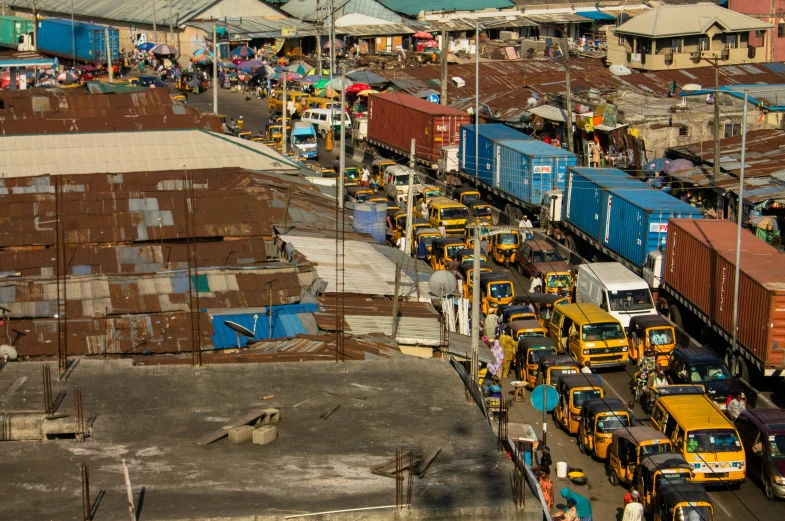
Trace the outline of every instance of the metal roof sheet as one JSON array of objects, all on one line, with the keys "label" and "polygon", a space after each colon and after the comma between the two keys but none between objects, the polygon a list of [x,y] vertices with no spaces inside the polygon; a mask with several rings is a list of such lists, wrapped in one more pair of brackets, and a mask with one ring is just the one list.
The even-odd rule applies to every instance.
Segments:
[{"label": "metal roof sheet", "polygon": [[550,120],[560,122],[565,122],[567,119],[567,113],[565,109],[548,105],[542,105],[537,107],[528,108],[525,110],[535,115]]},{"label": "metal roof sheet", "polygon": [[468,11],[479,11],[487,9],[509,8],[515,5],[509,0],[435,0],[423,5],[422,1],[414,0],[380,0],[383,5],[391,10],[411,16],[415,16],[422,12],[445,12]]},{"label": "metal roof sheet", "polygon": [[[95,173],[114,173],[147,171],[180,170],[185,174],[185,168],[212,168],[237,167],[261,171],[297,171],[299,167],[273,150],[259,143],[199,130],[173,130],[132,132],[55,134],[0,137],[0,162],[3,166],[4,178],[49,175],[75,175]],[[108,160],[96,161],[97,154]]]},{"label": "metal roof sheet", "polygon": [[[72,8],[75,15],[81,17],[130,22],[152,25],[155,5],[155,17],[159,28],[169,24],[171,12],[175,17],[175,25],[183,23],[197,16],[220,0],[171,0],[169,5],[165,2],[156,2],[152,0],[48,0],[39,5],[39,9],[46,13],[58,13],[71,16]],[[24,10],[29,10],[32,4],[27,0],[6,0],[5,5]]]},{"label": "metal roof sheet", "polygon": [[[440,336],[441,328],[438,317],[399,317],[396,339],[400,344],[430,346],[436,347],[440,345]],[[347,315],[343,318],[352,334],[360,334],[381,333],[388,336],[392,336],[392,320],[390,316],[383,317]]]}]

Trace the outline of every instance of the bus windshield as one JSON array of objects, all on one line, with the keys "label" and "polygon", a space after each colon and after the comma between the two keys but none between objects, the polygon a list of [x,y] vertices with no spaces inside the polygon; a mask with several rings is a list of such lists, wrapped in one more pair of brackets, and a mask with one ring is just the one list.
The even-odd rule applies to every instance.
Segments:
[{"label": "bus windshield", "polygon": [[619,340],[625,339],[625,335],[621,325],[616,322],[610,322],[606,323],[593,323],[582,326],[582,341],[596,341]]},{"label": "bus windshield", "polygon": [[464,207],[457,207],[455,208],[445,208],[440,211],[440,220],[467,219],[469,215],[468,208]]},{"label": "bus windshield", "polygon": [[686,445],[688,453],[707,452],[711,453],[718,452],[735,452],[741,450],[740,442],[735,430],[729,429],[702,429],[704,430],[689,431]]},{"label": "bus windshield", "polygon": [[597,398],[601,398],[601,391],[597,389],[589,390],[575,391],[573,394],[573,403],[574,407],[581,407],[583,403],[587,400]]},{"label": "bus windshield", "polygon": [[561,275],[552,275],[547,277],[546,284],[548,288],[566,288],[570,287],[571,279],[570,275],[563,274]]},{"label": "bus windshield", "polygon": [[601,416],[598,418],[596,431],[600,433],[605,433],[612,432],[628,425],[628,418],[625,416],[607,415],[609,416]]},{"label": "bus windshield", "polygon": [[512,291],[512,284],[508,283],[495,283],[490,285],[490,294],[491,298],[508,298],[513,296]]},{"label": "bus windshield", "polygon": [[646,287],[641,289],[612,291],[609,296],[610,300],[610,311],[616,311],[644,310],[653,308],[653,305],[650,292]]},{"label": "bus windshield", "polygon": [[315,138],[311,135],[304,134],[304,135],[292,135],[292,141],[294,145],[301,144],[315,144],[316,142]]}]

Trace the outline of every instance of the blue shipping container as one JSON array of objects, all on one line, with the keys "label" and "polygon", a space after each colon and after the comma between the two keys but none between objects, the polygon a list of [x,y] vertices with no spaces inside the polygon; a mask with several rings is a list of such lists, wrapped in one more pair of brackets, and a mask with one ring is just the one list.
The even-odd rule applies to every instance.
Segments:
[{"label": "blue shipping container", "polygon": [[669,218],[703,218],[699,210],[616,169],[599,169],[577,168],[570,171],[565,198],[565,220],[582,230],[600,243],[626,260],[640,267],[644,265],[649,252],[659,249],[665,249]]},{"label": "blue shipping container", "polygon": [[77,61],[92,63],[106,62],[106,54],[105,31],[109,30],[110,47],[113,61],[119,58],[119,31],[115,28],[79,22],[72,24],[70,20],[48,19],[39,20],[38,35],[38,50],[43,53],[57,56],[67,59],[72,59],[75,53]]},{"label": "blue shipping container", "polygon": [[[490,184],[491,180],[490,172],[494,171],[496,158],[493,145],[493,141],[504,140],[512,140],[529,141],[533,139],[519,131],[503,124],[480,124],[479,129],[479,135],[477,139],[479,150],[478,176],[483,181]],[[459,148],[459,168],[465,172],[474,175],[475,169],[475,125],[461,125]]]},{"label": "blue shipping container", "polygon": [[563,190],[567,168],[577,164],[577,158],[573,153],[532,139],[527,141],[497,141],[493,143],[495,160],[491,178],[486,182],[493,186],[531,206],[540,206],[544,192],[556,188]]}]

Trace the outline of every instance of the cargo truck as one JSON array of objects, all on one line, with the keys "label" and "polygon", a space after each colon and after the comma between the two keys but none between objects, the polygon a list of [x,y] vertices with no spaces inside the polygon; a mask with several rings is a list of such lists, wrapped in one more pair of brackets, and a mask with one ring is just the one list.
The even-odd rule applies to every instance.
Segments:
[{"label": "cargo truck", "polygon": [[31,19],[17,16],[0,16],[0,46],[11,48],[21,51],[32,50],[24,48],[24,36],[33,33],[33,22]]},{"label": "cargo truck", "polygon": [[470,116],[462,111],[430,102],[401,92],[388,93],[369,96],[367,142],[374,146],[408,158],[410,154],[412,138],[416,141],[415,154],[416,162],[436,171],[443,147],[458,146],[460,126],[470,122]]},{"label": "cargo truck", "polygon": [[[724,353],[725,361],[735,375],[749,381],[749,369],[754,366],[766,377],[785,377],[785,267],[785,256],[746,230],[742,232],[736,346],[732,345],[737,224],[725,220],[695,219],[672,219],[668,224],[664,266],[660,278],[654,278],[650,272],[643,276],[652,287],[659,287],[658,308],[680,326],[694,315],[725,340]],[[650,256],[649,263],[657,260]]]},{"label": "cargo truck", "polygon": [[[38,43],[37,50],[42,53],[59,57],[71,61],[75,57],[77,62],[97,64],[106,63],[107,49],[105,33],[108,29],[112,60],[117,60],[119,56],[119,34],[118,29],[110,27],[97,25],[81,22],[73,22],[69,20],[49,19],[38,20]],[[32,34],[25,37],[31,41]]]},{"label": "cargo truck", "polygon": [[701,211],[616,169],[575,167],[569,168],[564,196],[562,221],[568,247],[578,252],[585,258],[595,258],[599,253],[622,264],[645,280],[647,270],[650,278],[662,272],[662,263],[670,218],[702,218]]}]

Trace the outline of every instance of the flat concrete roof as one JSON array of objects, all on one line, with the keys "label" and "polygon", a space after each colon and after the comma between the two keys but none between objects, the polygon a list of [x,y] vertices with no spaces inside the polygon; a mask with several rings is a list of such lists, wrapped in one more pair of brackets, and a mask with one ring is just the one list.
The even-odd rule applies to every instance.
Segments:
[{"label": "flat concrete roof", "polygon": [[[422,480],[414,476],[411,517],[451,519],[542,519],[529,492],[529,515],[514,511],[510,485],[511,461],[497,450],[495,436],[476,405],[466,405],[462,381],[448,362],[442,360],[403,359],[368,362],[316,362],[265,364],[231,364],[198,368],[175,366],[133,367],[129,360],[80,360],[66,381],[53,380],[53,396],[62,390],[68,392],[58,412],[73,414],[73,388],[82,389],[85,416],[93,419],[93,437],[81,444],[73,440],[1,442],[0,473],[3,477],[3,518],[77,520],[81,515],[80,462],[89,463],[92,499],[105,490],[95,519],[128,520],[121,458],[126,458],[137,504],[144,487],[141,519],[145,521],[258,516],[280,519],[289,515],[395,504],[395,480],[372,474],[370,467],[393,459],[398,446],[420,453],[443,449]],[[207,446],[196,445],[194,441],[253,410],[267,407],[279,408],[278,439],[266,445],[232,444],[225,438]],[[21,362],[0,367],[0,413],[42,407],[41,363]],[[394,510],[365,512],[367,520],[393,517]],[[337,403],[341,407],[325,420],[318,417]]]}]

